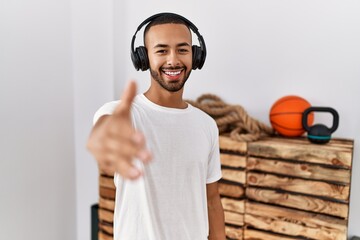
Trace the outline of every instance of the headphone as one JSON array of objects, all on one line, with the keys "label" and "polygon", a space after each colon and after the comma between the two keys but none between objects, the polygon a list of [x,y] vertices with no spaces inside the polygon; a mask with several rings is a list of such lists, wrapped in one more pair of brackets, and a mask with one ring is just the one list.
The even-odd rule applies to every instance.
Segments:
[{"label": "headphone", "polygon": [[193,70],[202,68],[204,64],[206,57],[206,47],[205,42],[203,38],[198,31],[198,28],[191,22],[187,19],[177,14],[171,13],[160,13],[149,17],[140,24],[137,29],[132,39],[131,46],[131,58],[134,66],[137,71],[140,69],[143,71],[147,70],[150,66],[147,54],[147,50],[144,46],[140,46],[134,49],[134,45],[137,32],[145,25],[150,22],[159,17],[168,15],[170,16],[174,16],[184,21],[191,30],[197,35],[199,43],[200,43],[200,47],[195,45],[192,46],[192,68]]}]

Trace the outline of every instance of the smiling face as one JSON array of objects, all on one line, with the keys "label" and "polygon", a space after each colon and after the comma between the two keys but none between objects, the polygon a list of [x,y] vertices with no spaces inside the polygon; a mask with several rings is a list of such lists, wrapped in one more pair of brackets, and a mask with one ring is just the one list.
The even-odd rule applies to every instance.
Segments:
[{"label": "smiling face", "polygon": [[190,30],[184,24],[177,24],[169,23],[167,24],[161,24],[152,26],[146,34],[145,39],[145,45],[147,50],[150,66],[150,71],[153,83],[154,81],[161,87],[170,92],[176,92],[182,89],[191,72],[192,66],[192,40]]}]

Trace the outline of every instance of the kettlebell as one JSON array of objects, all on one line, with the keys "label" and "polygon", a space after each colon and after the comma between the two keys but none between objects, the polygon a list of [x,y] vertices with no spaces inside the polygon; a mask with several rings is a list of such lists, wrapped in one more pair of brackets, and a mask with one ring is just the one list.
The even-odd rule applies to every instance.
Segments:
[{"label": "kettlebell", "polygon": [[[320,144],[324,144],[330,141],[332,132],[335,132],[338,127],[339,121],[339,116],[336,110],[332,108],[328,107],[309,107],[303,112],[302,117],[302,123],[303,127],[307,132],[307,137],[310,142]],[[323,124],[316,124],[312,126],[308,126],[308,115],[312,112],[328,112],[332,114],[333,118],[333,123],[331,128],[329,128]]]}]

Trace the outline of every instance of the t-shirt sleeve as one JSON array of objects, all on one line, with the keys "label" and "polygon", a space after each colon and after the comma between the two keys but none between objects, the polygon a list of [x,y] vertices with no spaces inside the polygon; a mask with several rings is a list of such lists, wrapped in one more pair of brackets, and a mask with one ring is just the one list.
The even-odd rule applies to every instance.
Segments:
[{"label": "t-shirt sleeve", "polygon": [[215,122],[212,128],[212,135],[211,133],[212,141],[212,147],[211,151],[209,155],[208,168],[206,184],[212,183],[217,181],[222,177],[221,168],[220,155],[219,142],[219,138],[218,129]]},{"label": "t-shirt sleeve", "polygon": [[[105,115],[111,115],[114,111],[116,107],[119,103],[121,101],[114,101],[106,103],[97,110],[94,115],[93,120],[93,125],[97,124],[96,123],[100,118],[101,117]],[[115,171],[114,176],[114,182],[116,188],[119,176],[118,175]]]},{"label": "t-shirt sleeve", "polygon": [[121,101],[113,101],[105,104],[96,111],[93,118],[93,125],[95,125],[97,121],[98,121],[101,116],[107,115],[111,115],[114,111],[116,107],[119,103]]}]

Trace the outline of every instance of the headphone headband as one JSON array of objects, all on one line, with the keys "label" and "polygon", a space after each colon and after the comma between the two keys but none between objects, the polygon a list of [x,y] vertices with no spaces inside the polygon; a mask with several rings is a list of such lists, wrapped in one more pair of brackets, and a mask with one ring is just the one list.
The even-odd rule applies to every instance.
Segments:
[{"label": "headphone headband", "polygon": [[201,69],[205,61],[206,55],[206,47],[205,42],[202,36],[199,32],[197,27],[190,21],[184,17],[180,15],[173,13],[166,12],[162,13],[159,13],[149,17],[142,22],[138,27],[132,38],[131,45],[131,56],[134,66],[137,70],[141,69],[143,71],[148,70],[149,66],[147,54],[145,47],[139,47],[135,49],[134,46],[137,32],[145,25],[151,22],[155,19],[159,17],[169,15],[174,16],[185,22],[188,27],[197,35],[200,46],[193,46],[193,69]]},{"label": "headphone headband", "polygon": [[198,32],[198,28],[189,20],[182,16],[174,13],[165,12],[163,13],[159,13],[149,17],[142,22],[138,27],[136,33],[135,31],[135,35],[142,27],[148,23],[149,23],[158,17],[162,16],[169,15],[175,16],[182,20],[187,24],[188,24],[191,29],[194,33]]}]

